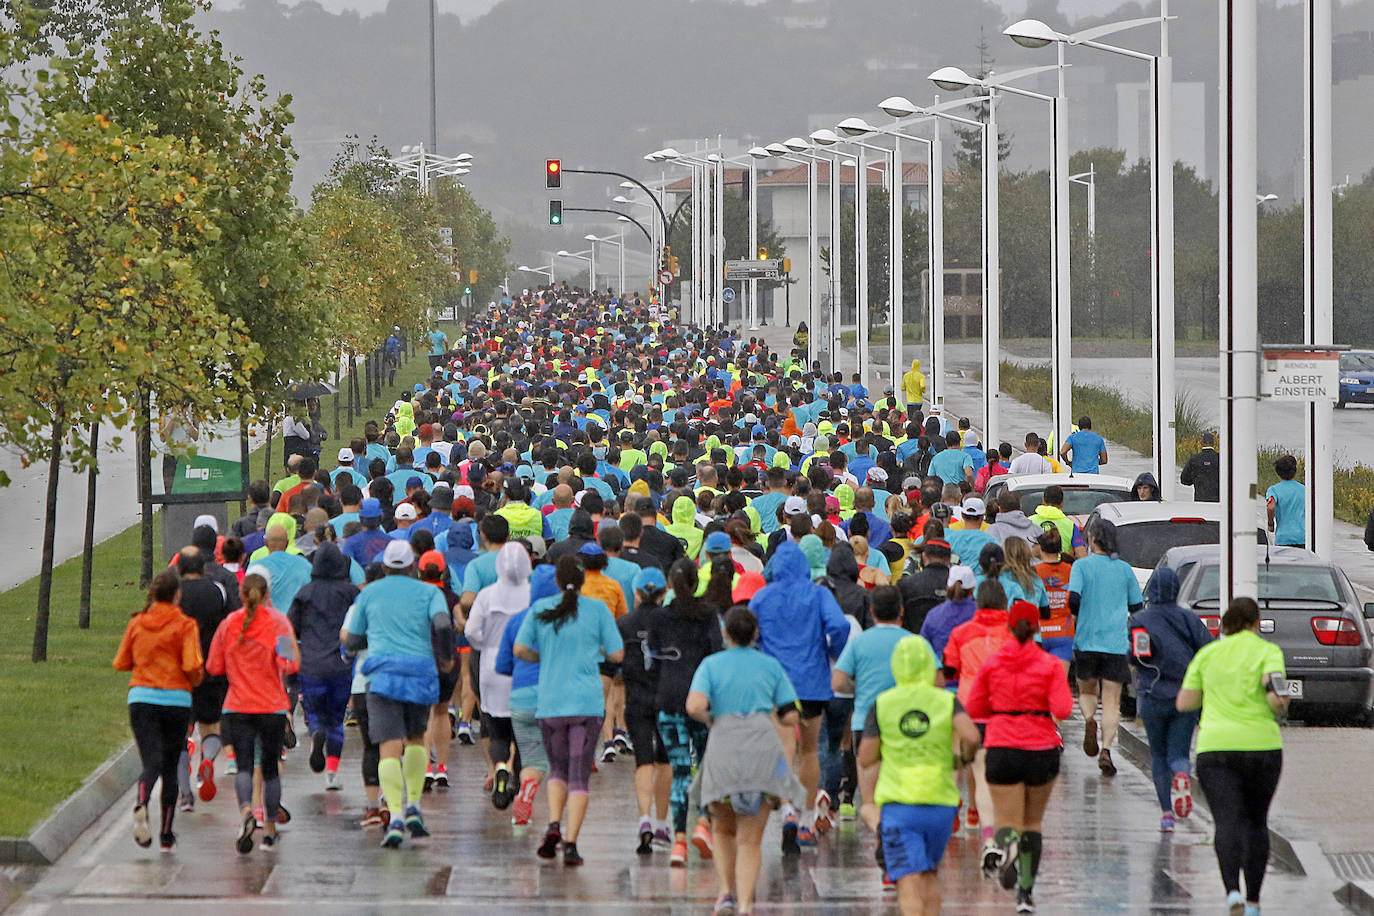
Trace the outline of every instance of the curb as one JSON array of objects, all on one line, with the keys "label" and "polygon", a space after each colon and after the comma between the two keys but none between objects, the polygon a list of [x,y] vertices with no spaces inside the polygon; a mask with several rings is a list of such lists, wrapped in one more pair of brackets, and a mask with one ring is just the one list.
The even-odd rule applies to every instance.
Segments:
[{"label": "curb", "polygon": [[[1305,877],[1309,874],[1295,848],[1292,840],[1270,827],[1270,858],[1296,874]],[[1148,742],[1135,733],[1133,728],[1126,728],[1128,724],[1134,726],[1135,720],[1123,720],[1118,729],[1118,743],[1130,746],[1132,763],[1147,777],[1153,778],[1149,767],[1150,753]],[[1210,808],[1203,792],[1199,791],[1192,794],[1195,807],[1205,810],[1211,816]],[[1368,911],[1374,915],[1374,907]]]},{"label": "curb", "polygon": [[75,792],[64,800],[25,837],[0,837],[0,864],[50,865],[54,863],[71,847],[84,831],[109,809],[137,778],[141,765],[134,742],[129,742],[95,769]]}]

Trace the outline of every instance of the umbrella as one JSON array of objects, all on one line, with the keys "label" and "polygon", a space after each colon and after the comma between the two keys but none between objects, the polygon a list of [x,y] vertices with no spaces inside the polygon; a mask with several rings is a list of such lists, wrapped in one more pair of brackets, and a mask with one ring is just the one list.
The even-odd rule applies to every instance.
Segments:
[{"label": "umbrella", "polygon": [[317,398],[322,396],[336,394],[338,389],[334,385],[324,382],[309,382],[305,383],[295,383],[289,386],[286,390],[287,399],[294,401],[304,401],[311,398]]}]

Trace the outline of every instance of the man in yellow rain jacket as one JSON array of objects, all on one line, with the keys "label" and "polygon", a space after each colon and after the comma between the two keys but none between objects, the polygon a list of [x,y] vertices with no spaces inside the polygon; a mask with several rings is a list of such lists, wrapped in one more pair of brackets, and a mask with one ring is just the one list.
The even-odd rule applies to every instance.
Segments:
[{"label": "man in yellow rain jacket", "polygon": [[909,414],[912,410],[921,411],[923,407],[927,381],[921,370],[920,359],[913,359],[910,370],[902,376],[903,391]]}]

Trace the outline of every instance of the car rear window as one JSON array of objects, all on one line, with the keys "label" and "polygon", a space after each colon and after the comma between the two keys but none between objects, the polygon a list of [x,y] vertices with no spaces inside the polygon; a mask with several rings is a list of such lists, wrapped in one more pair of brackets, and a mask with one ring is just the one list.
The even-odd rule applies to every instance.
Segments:
[{"label": "car rear window", "polygon": [[[1090,515],[1097,506],[1104,503],[1124,501],[1129,494],[1123,491],[1064,486],[1064,500],[1063,510],[1066,515]],[[1026,490],[1018,490],[1017,494],[1020,499],[1023,512],[1028,516],[1033,514],[1043,503],[1044,488]]]},{"label": "car rear window", "polygon": [[1157,565],[1165,552],[1172,547],[1219,543],[1219,523],[1206,521],[1182,522],[1162,520],[1118,525],[1116,529],[1119,556],[1133,567],[1151,569]]},{"label": "car rear window", "polygon": [[[1262,562],[1259,569],[1259,592],[1262,599],[1316,600],[1341,603],[1342,593],[1333,570],[1329,567],[1285,564],[1265,566]],[[1199,571],[1197,587],[1192,597],[1192,601],[1215,600],[1219,597],[1219,566],[1209,564]]]}]

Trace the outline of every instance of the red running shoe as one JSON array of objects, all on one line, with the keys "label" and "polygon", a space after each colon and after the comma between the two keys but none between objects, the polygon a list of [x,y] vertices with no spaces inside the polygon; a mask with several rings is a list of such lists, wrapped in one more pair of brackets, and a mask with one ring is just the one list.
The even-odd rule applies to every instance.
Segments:
[{"label": "red running shoe", "polygon": [[198,773],[200,783],[198,793],[202,802],[209,802],[216,797],[217,789],[214,778],[214,764],[213,760],[202,759]]}]

